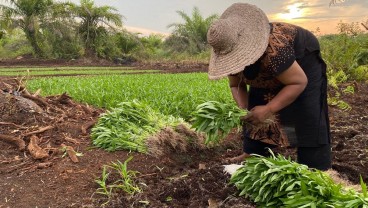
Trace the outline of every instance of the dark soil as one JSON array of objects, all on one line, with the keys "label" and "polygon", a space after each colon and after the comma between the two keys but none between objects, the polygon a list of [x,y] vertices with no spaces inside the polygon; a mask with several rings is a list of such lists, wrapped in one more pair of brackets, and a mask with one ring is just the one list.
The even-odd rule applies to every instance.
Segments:
[{"label": "dark soil", "polygon": [[[101,176],[103,166],[119,160],[123,162],[133,155],[133,159],[128,164],[128,169],[140,172],[136,176],[136,184],[142,189],[141,193],[131,196],[123,192],[114,193],[105,207],[256,207],[245,198],[236,196],[237,192],[235,187],[228,185],[229,177],[223,171],[223,158],[235,156],[241,153],[241,142],[239,133],[232,133],[222,146],[204,149],[200,151],[188,149],[187,152],[172,152],[158,158],[143,154],[122,151],[114,152],[108,152],[91,146],[89,134],[90,128],[104,110],[78,103],[66,95],[57,95],[45,98],[31,94],[30,100],[34,102],[24,101],[20,102],[13,99],[15,93],[11,86],[20,86],[13,79],[2,77],[0,82],[0,112],[2,116],[0,122],[0,208],[11,207],[40,207],[99,207],[107,201],[107,197],[95,193],[99,187],[95,180]],[[354,183],[358,183],[360,174],[367,183],[368,179],[368,131],[367,127],[368,113],[366,106],[368,99],[368,84],[359,83],[354,94],[343,95],[343,99],[351,105],[352,110],[345,112],[331,105],[330,114],[333,145],[333,169],[337,170],[342,176]],[[182,71],[202,71],[204,66],[193,66],[193,68],[172,66],[166,71],[174,73]],[[84,155],[75,157],[72,150],[70,154],[60,149],[64,146]],[[285,149],[278,152],[295,157],[294,149]],[[31,153],[29,146],[31,139],[35,145],[38,154]],[[20,138],[24,143],[19,142]],[[46,156],[41,154],[46,152]]]},{"label": "dark soil", "polygon": [[19,59],[0,59],[0,67],[27,67],[31,68],[40,66],[45,67],[80,66],[115,66],[113,67],[121,66],[134,67],[135,69],[150,70],[154,69],[157,70],[161,70],[165,73],[172,73],[179,72],[177,73],[198,72],[206,72],[208,68],[208,63],[196,62],[170,63],[150,62],[151,63],[131,62],[124,64],[115,63],[107,60],[94,58],[86,58],[67,60],[55,60],[41,59],[29,57],[23,57]]}]

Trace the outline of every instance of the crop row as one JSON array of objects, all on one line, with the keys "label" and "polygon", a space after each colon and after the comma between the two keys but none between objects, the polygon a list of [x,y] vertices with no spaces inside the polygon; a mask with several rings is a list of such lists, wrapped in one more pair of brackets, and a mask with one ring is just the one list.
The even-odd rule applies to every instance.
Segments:
[{"label": "crop row", "polygon": [[186,119],[190,119],[191,115],[198,105],[206,101],[211,100],[227,103],[233,102],[226,80],[212,81],[208,80],[207,73],[190,73],[186,74],[135,74],[120,76],[122,75],[107,75],[92,77],[62,77],[41,78],[29,80],[27,86],[31,91],[35,91],[41,88],[43,96],[60,94],[65,92],[78,101],[87,103],[92,105],[109,109],[116,107],[119,103],[129,101],[136,99],[147,104],[156,110],[166,115],[172,115]]}]

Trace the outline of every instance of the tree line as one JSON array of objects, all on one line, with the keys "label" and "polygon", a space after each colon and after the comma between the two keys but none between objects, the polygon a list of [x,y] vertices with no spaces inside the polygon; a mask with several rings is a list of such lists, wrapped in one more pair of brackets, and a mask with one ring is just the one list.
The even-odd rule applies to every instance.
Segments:
[{"label": "tree line", "polygon": [[[124,16],[120,14],[116,8],[109,6],[97,6],[93,0],[81,0],[78,4],[53,0],[0,0],[0,58],[13,58],[21,55],[30,54],[36,57],[50,59],[75,59],[83,57],[98,57],[122,62],[137,59],[141,61],[160,61],[171,60],[175,61],[192,60],[207,61],[210,53],[206,37],[209,25],[220,16],[214,14],[203,18],[198,8],[194,7],[190,15],[182,11],[176,11],[182,19],[181,23],[174,23],[167,25],[173,32],[167,37],[156,34],[145,36],[135,33],[128,32],[124,27]],[[337,25],[338,34],[319,37],[324,55],[330,63],[334,71],[339,70],[350,71],[358,66],[368,64],[368,52],[367,37],[365,27],[368,23],[341,23]],[[330,1],[334,5],[342,0]],[[318,29],[314,32],[318,34]],[[340,46],[342,50],[337,50]]]},{"label": "tree line", "polygon": [[[59,2],[52,0],[0,0],[0,44],[4,53],[8,50],[19,50],[22,52],[31,52],[34,56],[42,58],[63,58],[67,59],[85,57],[97,57],[111,59],[118,57],[125,57],[133,54],[138,57],[143,58],[154,56],[158,54],[165,57],[165,54],[184,53],[191,55],[199,54],[207,50],[206,34],[209,26],[218,16],[212,15],[204,19],[196,6],[191,15],[187,14],[182,11],[176,11],[184,21],[183,23],[173,23],[167,26],[173,29],[172,33],[168,38],[161,35],[140,36],[140,34],[128,32],[123,26],[123,21],[124,17],[118,12],[116,8],[109,6],[97,6],[93,0],[80,0],[79,4],[68,2]],[[19,40],[23,43],[24,47],[20,47]],[[16,42],[15,37],[19,37]]]}]

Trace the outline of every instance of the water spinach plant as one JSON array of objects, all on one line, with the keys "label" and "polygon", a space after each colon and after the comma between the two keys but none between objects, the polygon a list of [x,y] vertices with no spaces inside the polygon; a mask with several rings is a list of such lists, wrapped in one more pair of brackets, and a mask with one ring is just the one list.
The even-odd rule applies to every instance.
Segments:
[{"label": "water spinach plant", "polygon": [[184,122],[183,119],[164,115],[154,110],[149,105],[134,99],[133,101],[120,103],[117,108],[114,108],[101,116],[98,122],[91,130],[92,143],[96,146],[110,151],[121,150],[126,150],[135,151],[143,153],[149,153],[149,148],[146,143],[148,138],[158,132],[162,129],[169,126],[174,127]]},{"label": "water spinach plant", "polygon": [[247,115],[247,111],[240,108],[233,104],[229,104],[223,103],[216,101],[208,101],[199,105],[193,113],[192,126],[196,131],[205,133],[206,137],[205,144],[213,143],[217,143],[226,136],[229,132],[235,128],[239,128],[241,124],[241,117]]},{"label": "water spinach plant", "polygon": [[296,163],[280,155],[276,156],[273,153],[271,157],[264,157],[256,155],[247,159],[244,165],[240,168],[231,176],[230,183],[235,185],[240,192],[240,196],[245,196],[257,203],[257,207],[281,207],[285,208],[298,207],[323,207],[346,208],[368,208],[368,198],[366,184],[361,180],[362,193],[356,191],[352,189],[343,188],[341,184],[336,184],[328,174],[318,170],[310,170],[307,166]]},{"label": "water spinach plant", "polygon": [[[121,190],[130,195],[141,192],[141,189],[136,185],[135,178],[139,172],[130,170],[128,170],[128,162],[134,158],[130,157],[122,163],[118,160],[117,162],[113,162],[109,165],[104,165],[102,173],[101,178],[96,179],[95,181],[99,186],[96,191],[96,193],[106,196],[109,199],[104,203],[106,204],[109,202],[113,194],[118,191]],[[111,179],[113,174],[118,175],[117,180]]]}]

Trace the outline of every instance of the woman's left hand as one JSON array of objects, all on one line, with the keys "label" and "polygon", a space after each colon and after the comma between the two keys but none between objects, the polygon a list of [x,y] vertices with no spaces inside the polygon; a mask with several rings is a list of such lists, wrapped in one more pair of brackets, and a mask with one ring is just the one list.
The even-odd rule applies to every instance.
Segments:
[{"label": "woman's left hand", "polygon": [[246,117],[244,120],[247,122],[249,122],[255,125],[263,122],[267,119],[271,117],[272,113],[272,112],[269,106],[265,105],[260,105],[262,106],[256,106],[250,110],[250,113]]}]

